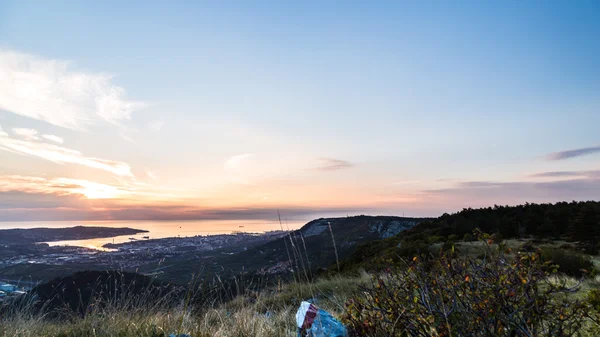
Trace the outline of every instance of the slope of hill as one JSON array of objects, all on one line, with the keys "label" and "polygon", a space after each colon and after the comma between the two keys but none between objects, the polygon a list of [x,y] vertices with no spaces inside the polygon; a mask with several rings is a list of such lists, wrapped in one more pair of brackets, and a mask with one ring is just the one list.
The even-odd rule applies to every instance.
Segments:
[{"label": "slope of hill", "polygon": [[[336,265],[336,253],[339,260],[348,256],[361,244],[394,236],[403,231],[411,228],[419,223],[429,219],[423,218],[409,218],[389,216],[355,216],[342,218],[322,218],[311,221],[298,230],[292,232],[287,236],[239,253],[201,261],[166,260],[163,264],[163,268],[161,277],[174,281],[182,275],[189,275],[203,270],[209,274],[226,272],[230,275],[244,271],[244,273],[264,275],[282,275],[289,274],[293,270],[313,271],[322,268],[328,268]],[[150,268],[145,272],[151,272]]]},{"label": "slope of hill", "polygon": [[[442,243],[463,241],[461,245],[487,244],[485,240],[480,242],[466,242],[471,234],[460,236],[466,228],[488,224],[487,230],[499,237],[503,226],[514,221],[523,222],[516,234],[528,239],[518,240],[520,245],[534,238],[545,244],[563,244],[542,237],[554,238],[556,234],[542,230],[530,235],[525,226],[533,222],[531,214],[542,215],[542,221],[555,223],[557,228],[566,228],[562,238],[572,240],[580,229],[600,227],[599,203],[589,202],[551,205],[532,205],[471,209],[433,219],[411,219],[391,217],[359,217],[315,220],[289,235],[244,252],[204,261],[174,261],[167,269],[183,271],[186,265],[191,272],[203,267],[222,272],[242,268],[264,276],[273,275],[283,278],[294,270],[335,266],[336,247],[343,271],[359,265],[373,271],[372,275],[339,273],[313,278],[307,282],[300,276],[300,282],[278,283],[276,287],[249,288],[240,279],[211,284],[193,284],[185,291],[168,292],[172,297],[146,291],[150,278],[138,275],[126,276],[131,279],[113,286],[115,277],[108,272],[80,273],[39,287],[47,302],[59,294],[64,299],[52,304],[77,310],[79,314],[88,313],[85,317],[69,316],[68,320],[48,320],[39,318],[14,320],[0,314],[0,335],[15,335],[24,325],[31,336],[73,336],[86,335],[109,336],[162,336],[171,332],[189,333],[193,336],[271,336],[294,335],[294,314],[300,300],[312,298],[347,324],[354,336],[389,336],[397,329],[377,314],[382,310],[394,317],[406,318],[407,307],[415,307],[410,312],[416,315],[429,314],[428,309],[440,316],[443,311],[429,303],[448,303],[448,294],[459,288],[464,307],[460,315],[452,315],[453,324],[431,325],[432,331],[441,331],[452,325],[454,330],[482,331],[488,326],[476,319],[482,311],[494,323],[508,321],[495,316],[504,310],[489,310],[476,302],[492,293],[513,313],[515,309],[528,315],[537,314],[542,320],[562,324],[567,316],[570,331],[559,334],[551,331],[542,335],[570,335],[598,336],[596,327],[586,323],[586,318],[596,314],[598,279],[588,276],[576,294],[564,286],[577,284],[578,280],[555,271],[549,278],[542,255],[531,264],[527,258],[522,266],[505,263],[502,249],[484,259],[462,253],[461,248],[438,255],[436,259],[411,259],[411,272],[403,275],[404,268],[390,268],[389,261],[420,247],[440,249]],[[549,310],[531,311],[529,303],[514,301],[514,292],[526,292],[529,296],[519,296],[536,302],[535,295],[541,295],[540,302],[551,306]],[[536,291],[540,285],[554,284],[571,297],[549,298],[549,293]],[[473,282],[491,276],[512,275],[512,286],[506,289],[498,282]],[[442,287],[444,291],[431,293],[426,304],[413,295],[416,289],[434,289],[433,285]],[[107,289],[106,297],[89,297],[90,292],[101,283],[118,290]],[[568,255],[580,249],[580,240],[563,248]],[[471,257],[468,263],[451,263],[448,259]],[[376,325],[379,333],[363,333],[357,329],[368,329]],[[393,301],[376,301],[387,296],[396,296]],[[564,212],[570,215],[565,219],[552,215]],[[75,302],[65,304],[65,298],[76,298]],[[527,275],[526,282],[514,269]],[[168,299],[183,298],[186,304]],[[97,306],[102,301],[109,303],[105,308]],[[505,329],[513,336],[514,326]],[[147,300],[162,298],[159,304]],[[392,302],[394,307],[379,308]],[[557,219],[563,219],[567,223],[559,225]],[[412,275],[415,270],[420,274],[416,279]],[[208,289],[196,295],[196,289]],[[225,292],[222,297],[212,291]],[[387,259],[387,265],[377,262]],[[532,266],[539,269],[519,269]],[[441,317],[434,322],[445,322]],[[425,288],[419,282],[428,282]],[[371,277],[378,277],[376,284]],[[488,335],[495,335],[495,328]],[[126,292],[118,289],[134,289]]]},{"label": "slope of hill", "polygon": [[437,218],[425,221],[395,236],[380,240],[373,241],[362,245],[342,263],[342,268],[348,270],[354,270],[362,268],[373,270],[385,268],[386,259],[394,259],[398,256],[407,256],[427,252],[431,245],[448,242],[469,241],[473,240],[473,231],[478,228],[483,232],[507,239],[514,238],[559,239],[578,242],[580,248],[588,253],[594,254],[598,252],[600,240],[600,202],[589,201],[587,202],[561,202],[554,204],[527,204],[515,206],[497,206],[478,209],[469,208],[452,214],[445,214]]},{"label": "slope of hill", "polygon": [[[35,287],[26,295],[16,299],[18,303],[7,303],[13,307],[30,306],[32,310],[37,311],[43,310],[48,315],[59,315],[63,313],[76,313],[83,315],[90,310],[96,310],[101,307],[115,304],[117,300],[120,305],[127,304],[134,306],[139,306],[154,302],[158,300],[165,301],[169,299],[167,295],[173,292],[173,287],[146,276],[134,273],[115,271],[81,271],[69,276],[61,277]],[[121,300],[127,297],[127,303]]]}]

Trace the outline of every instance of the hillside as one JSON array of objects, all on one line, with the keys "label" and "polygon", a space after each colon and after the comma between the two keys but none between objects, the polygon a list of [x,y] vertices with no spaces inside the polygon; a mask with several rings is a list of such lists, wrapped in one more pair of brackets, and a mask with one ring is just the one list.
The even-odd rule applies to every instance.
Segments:
[{"label": "hillside", "polygon": [[594,255],[598,253],[600,238],[600,202],[589,201],[587,202],[561,202],[554,204],[527,204],[515,206],[498,206],[476,209],[469,208],[452,214],[445,214],[437,218],[425,221],[395,236],[367,243],[361,246],[342,263],[342,268],[346,270],[355,270],[362,268],[373,270],[385,267],[388,259],[395,259],[399,256],[410,256],[429,252],[434,247],[439,247],[444,243],[448,243],[447,248],[452,243],[474,241],[473,230],[478,229],[485,233],[492,234],[497,238],[512,239],[561,240],[577,242],[577,249]]},{"label": "hillside", "polygon": [[169,285],[140,274],[115,271],[80,271],[68,276],[60,277],[39,285],[30,290],[26,296],[18,298],[18,302],[12,304],[17,306],[28,305],[35,312],[43,311],[48,315],[55,316],[64,313],[76,313],[82,316],[94,307],[110,305],[113,301],[123,298],[128,298],[128,302],[133,305],[142,303],[146,304],[159,299],[165,301],[169,294],[174,294],[173,288]]},{"label": "hillside", "polygon": [[[295,313],[301,301],[310,299],[342,321],[352,336],[421,336],[423,331],[433,335],[480,336],[598,336],[600,325],[589,317],[600,317],[600,279],[596,277],[595,259],[582,251],[591,248],[596,227],[600,228],[598,203],[588,202],[470,209],[432,219],[420,219],[365,216],[314,220],[287,236],[239,253],[204,261],[175,261],[161,277],[178,275],[188,265],[189,272],[204,268],[206,273],[218,271],[223,279],[201,279],[183,287],[167,285],[154,278],[121,272],[85,272],[54,280],[33,290],[34,297],[48,309],[69,309],[63,312],[41,312],[31,305],[18,306],[0,317],[0,335],[49,336],[131,336],[166,337],[172,334],[187,333],[193,336],[295,336]],[[267,279],[273,275],[279,282],[255,284],[240,278],[226,280],[225,276],[241,275],[232,268],[242,268],[247,273]],[[552,225],[532,236],[525,227],[535,222],[530,214],[535,214],[546,223],[553,223],[565,233],[557,237]],[[515,236],[502,241],[503,227],[515,222],[522,223]],[[485,222],[493,235],[463,233],[464,228],[478,228]],[[327,268],[329,272],[304,278],[301,273]],[[335,240],[342,273],[337,273],[335,252],[331,231]],[[584,227],[589,231],[588,240],[576,240]],[[568,211],[569,216],[559,223],[557,215]],[[447,303],[453,303],[450,316],[446,314]],[[399,264],[401,256],[410,258]],[[353,273],[360,268],[369,272]],[[472,247],[476,254],[466,252]]]},{"label": "hillside", "polygon": [[[183,261],[176,259],[166,259],[162,265],[160,277],[169,280],[175,281],[182,275],[189,275],[203,271],[209,275],[214,272],[232,276],[241,272],[260,275],[264,277],[271,275],[284,275],[291,276],[290,270],[307,270],[314,271],[320,268],[330,268],[336,264],[336,250],[340,260],[350,255],[359,245],[375,240],[379,240],[392,237],[403,231],[411,228],[428,218],[409,218],[389,216],[356,216],[340,218],[322,218],[311,221],[298,230],[292,232],[287,236],[233,255],[226,255],[202,261],[194,260]],[[148,269],[140,268],[143,272],[151,272],[155,266],[148,266]],[[331,232],[336,243],[334,248]]]}]

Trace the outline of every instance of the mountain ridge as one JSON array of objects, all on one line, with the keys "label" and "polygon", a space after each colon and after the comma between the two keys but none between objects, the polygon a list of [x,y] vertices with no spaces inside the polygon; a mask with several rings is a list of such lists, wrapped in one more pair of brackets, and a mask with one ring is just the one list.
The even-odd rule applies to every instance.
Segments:
[{"label": "mountain ridge", "polygon": [[[249,249],[242,252],[205,261],[180,261],[172,263],[170,269],[164,269],[164,278],[173,282],[176,275],[189,274],[202,270],[217,273],[225,271],[242,271],[247,274],[290,276],[292,271],[299,269],[314,271],[321,269],[327,269],[336,264],[336,255],[338,260],[343,259],[355,250],[360,244],[393,236],[431,218],[422,218],[387,216],[372,216],[361,215],[357,216],[334,218],[318,218],[307,223],[299,229],[291,231],[286,236]],[[170,261],[165,261],[163,265],[168,265]],[[150,273],[151,269],[145,271]]]}]

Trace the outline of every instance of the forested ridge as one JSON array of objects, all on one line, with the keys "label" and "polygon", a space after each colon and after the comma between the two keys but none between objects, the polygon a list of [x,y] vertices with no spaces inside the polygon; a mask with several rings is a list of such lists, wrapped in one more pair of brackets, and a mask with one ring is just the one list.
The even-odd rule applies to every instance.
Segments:
[{"label": "forested ridge", "polygon": [[426,221],[391,238],[365,244],[359,247],[355,253],[343,262],[344,267],[348,269],[360,268],[380,265],[372,261],[399,256],[409,256],[430,250],[431,246],[437,243],[444,243],[448,248],[454,243],[464,241],[473,241],[475,238],[473,234],[475,230],[492,235],[496,240],[507,239],[525,238],[535,240],[562,240],[574,242],[579,249],[589,254],[597,255],[600,241],[600,202],[594,201],[574,201],[542,204],[528,203],[516,206],[496,206],[476,209],[467,208],[452,214],[444,214],[437,218]]}]

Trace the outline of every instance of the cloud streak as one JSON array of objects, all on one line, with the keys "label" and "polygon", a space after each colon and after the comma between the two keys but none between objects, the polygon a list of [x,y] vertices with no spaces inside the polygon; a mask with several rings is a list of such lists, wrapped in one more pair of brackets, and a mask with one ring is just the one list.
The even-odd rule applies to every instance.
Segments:
[{"label": "cloud streak", "polygon": [[64,143],[64,139],[60,137],[53,135],[43,134],[42,137],[43,138],[50,141],[60,144],[62,144]]},{"label": "cloud streak", "polygon": [[235,155],[228,158],[224,163],[225,179],[230,183],[249,186],[255,185],[251,178],[253,169],[252,168],[252,163],[251,159],[255,156],[251,153],[244,153],[246,154]]},{"label": "cloud streak", "polygon": [[149,178],[153,180],[157,180],[159,179],[157,174],[155,172],[148,170],[147,169],[146,173]]},{"label": "cloud streak", "polygon": [[125,196],[130,194],[130,192],[115,186],[103,184],[85,180],[64,178],[49,178],[13,175],[0,176],[0,192],[19,192],[31,194],[51,194],[57,196],[61,196],[80,195],[90,199],[117,198]]},{"label": "cloud streak", "polygon": [[160,132],[163,127],[165,123],[164,121],[156,120],[158,121],[154,121],[148,124],[148,129],[153,132]]},{"label": "cloud streak", "polygon": [[247,153],[245,154],[235,155],[228,158],[224,164],[224,169],[229,171],[241,169],[246,162],[255,155],[251,153]]},{"label": "cloud streak", "polygon": [[106,171],[119,176],[128,177],[133,177],[130,166],[123,162],[97,158],[85,156],[78,151],[57,145],[40,142],[30,139],[23,140],[10,137],[8,134],[0,132],[0,150],[4,150],[10,152],[18,154],[31,156],[43,159],[60,164],[76,164]]},{"label": "cloud streak", "polygon": [[391,183],[391,185],[398,186],[411,185],[420,183],[420,181],[418,180],[398,180],[400,181],[395,181]]},{"label": "cloud streak", "polygon": [[582,174],[581,172],[575,171],[552,171],[550,172],[545,172],[537,173],[529,175],[530,177],[535,178],[551,178],[564,177],[568,177],[581,176]]},{"label": "cloud streak", "polygon": [[549,202],[579,200],[596,200],[600,194],[600,175],[598,171],[584,171],[580,177],[551,181],[512,181],[507,182],[487,181],[471,181],[461,182],[449,188],[426,190],[422,192],[421,199],[426,202],[444,204],[453,208],[489,206],[495,204],[517,204],[527,202]]},{"label": "cloud streak", "polygon": [[320,164],[316,169],[320,171],[332,171],[345,169],[350,168],[354,166],[353,164],[347,161],[338,159],[330,158],[319,158]]},{"label": "cloud streak", "polygon": [[594,147],[589,147],[570,150],[557,152],[552,153],[546,156],[546,160],[555,161],[568,159],[576,157],[588,155],[598,153],[600,153],[600,146],[596,146]]},{"label": "cloud streak", "polygon": [[28,140],[37,140],[39,139],[37,135],[38,133],[35,129],[25,128],[13,128],[13,133],[19,136]]},{"label": "cloud streak", "polygon": [[529,175],[529,177],[536,178],[554,178],[569,177],[573,178],[578,177],[586,177],[591,178],[600,177],[600,170],[590,170],[586,171],[558,171],[542,172]]},{"label": "cloud streak", "polygon": [[71,62],[60,60],[52,60],[13,51],[0,49],[0,110],[5,110],[23,116],[47,122],[54,125],[75,130],[84,130],[87,125],[94,124],[101,120],[118,125],[122,121],[130,119],[133,112],[144,107],[145,103],[127,100],[125,89],[112,83],[113,76],[107,74],[86,72],[72,70]]},{"label": "cloud streak", "polygon": [[[86,199],[74,194],[38,194],[15,191],[3,192],[0,188],[0,221],[7,221],[76,220],[179,220],[253,220],[276,221],[278,211],[288,219],[294,221],[308,221],[318,217],[327,216],[342,216],[348,214],[363,214],[371,212],[367,209],[329,207],[239,207],[205,208],[199,206],[182,203],[149,202],[142,205],[126,204],[116,199]],[[56,189],[60,191],[62,187],[58,186]]]}]

